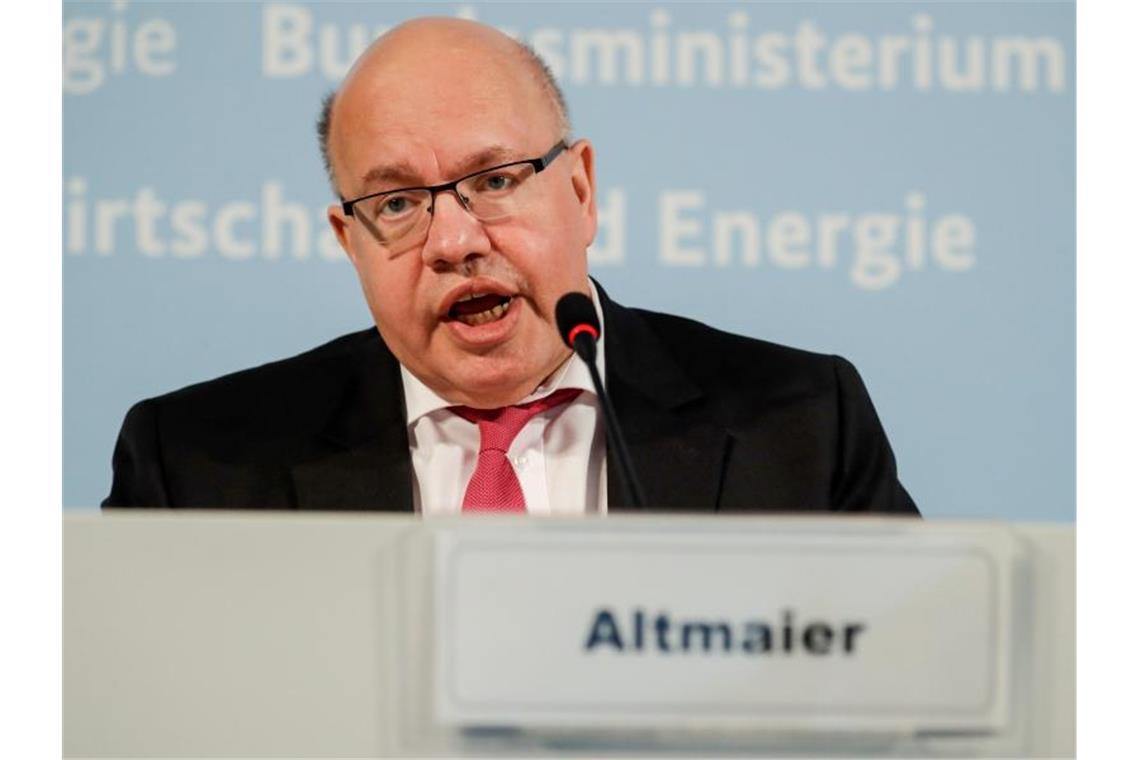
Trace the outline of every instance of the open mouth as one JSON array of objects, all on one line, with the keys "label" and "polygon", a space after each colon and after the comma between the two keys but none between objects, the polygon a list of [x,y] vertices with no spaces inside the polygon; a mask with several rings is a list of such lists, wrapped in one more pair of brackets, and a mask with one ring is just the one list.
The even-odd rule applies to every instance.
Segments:
[{"label": "open mouth", "polygon": [[472,326],[485,324],[499,320],[507,313],[512,297],[498,294],[481,294],[477,293],[458,301],[452,305],[448,312],[448,317],[467,325]]}]

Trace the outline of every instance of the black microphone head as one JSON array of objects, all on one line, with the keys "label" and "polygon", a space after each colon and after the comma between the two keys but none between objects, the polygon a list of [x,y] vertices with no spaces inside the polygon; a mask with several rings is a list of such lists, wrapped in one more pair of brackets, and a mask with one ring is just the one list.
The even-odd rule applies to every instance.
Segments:
[{"label": "black microphone head", "polygon": [[569,347],[574,348],[573,341],[577,335],[584,332],[589,333],[596,339],[600,336],[600,323],[592,301],[589,296],[579,292],[571,292],[562,296],[557,303],[555,311],[556,322],[561,336],[564,341]]}]

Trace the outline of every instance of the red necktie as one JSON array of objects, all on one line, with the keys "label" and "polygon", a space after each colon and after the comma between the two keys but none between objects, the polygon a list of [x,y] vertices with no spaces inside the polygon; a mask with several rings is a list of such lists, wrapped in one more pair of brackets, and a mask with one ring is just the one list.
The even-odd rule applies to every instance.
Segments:
[{"label": "red necktie", "polygon": [[480,432],[480,448],[476,468],[467,486],[462,508],[464,512],[526,512],[525,498],[517,476],[507,456],[512,441],[533,416],[570,401],[580,393],[580,389],[562,389],[535,401],[520,405],[493,409],[476,409],[468,407],[451,407],[452,411],[467,420],[478,424]]}]

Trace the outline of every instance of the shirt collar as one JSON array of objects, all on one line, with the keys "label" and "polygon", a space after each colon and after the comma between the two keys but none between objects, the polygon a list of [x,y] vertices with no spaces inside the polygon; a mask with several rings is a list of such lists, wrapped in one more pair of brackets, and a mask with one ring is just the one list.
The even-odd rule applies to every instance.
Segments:
[{"label": "shirt collar", "polygon": [[[412,426],[422,417],[455,405],[437,394],[401,364],[400,367],[408,427]],[[587,365],[577,354],[573,355],[530,394],[518,403],[524,403],[544,397],[558,390],[568,388],[579,389],[591,395],[596,395]],[[605,362],[604,343],[605,337],[604,316],[599,306],[599,298],[593,281],[588,279],[590,295],[599,319],[601,334],[597,342],[597,366],[600,377],[605,378]]]}]

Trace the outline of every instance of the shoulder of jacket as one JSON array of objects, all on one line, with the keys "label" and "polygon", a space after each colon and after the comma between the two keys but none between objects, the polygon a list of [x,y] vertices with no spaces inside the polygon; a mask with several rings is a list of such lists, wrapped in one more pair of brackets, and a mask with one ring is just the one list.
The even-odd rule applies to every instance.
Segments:
[{"label": "shoulder of jacket", "polygon": [[227,374],[148,399],[140,403],[165,408],[192,408],[202,405],[239,405],[244,402],[262,402],[268,399],[275,399],[286,405],[295,397],[315,397],[343,382],[350,370],[355,352],[380,339],[375,327],[341,336],[297,355]]},{"label": "shoulder of jacket", "polygon": [[807,373],[828,379],[833,379],[837,362],[846,363],[841,357],[802,349],[718,329],[693,319],[641,309],[632,309],[662,341],[677,361],[689,371],[702,374],[731,375],[759,373],[769,375],[775,372]]}]

